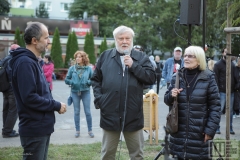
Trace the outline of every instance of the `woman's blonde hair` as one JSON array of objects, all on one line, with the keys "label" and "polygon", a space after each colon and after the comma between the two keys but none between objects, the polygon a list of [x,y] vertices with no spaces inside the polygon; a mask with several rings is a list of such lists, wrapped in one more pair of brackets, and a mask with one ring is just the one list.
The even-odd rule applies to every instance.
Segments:
[{"label": "woman's blonde hair", "polygon": [[83,51],[77,51],[76,53],[75,51],[74,57],[75,61],[75,65],[77,63],[76,60],[77,55],[80,54],[82,58],[83,65],[85,66],[89,65],[89,61],[88,54]]},{"label": "woman's blonde hair", "polygon": [[196,58],[199,64],[199,69],[202,70],[206,70],[206,60],[205,53],[202,47],[198,46],[190,46],[185,49],[185,53],[183,54],[190,53],[191,53],[196,56]]}]

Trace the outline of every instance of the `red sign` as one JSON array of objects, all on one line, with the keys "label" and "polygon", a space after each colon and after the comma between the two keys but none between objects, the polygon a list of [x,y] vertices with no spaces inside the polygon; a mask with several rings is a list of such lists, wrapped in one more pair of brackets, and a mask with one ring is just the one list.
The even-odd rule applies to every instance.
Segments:
[{"label": "red sign", "polygon": [[91,28],[91,22],[77,21],[74,21],[70,22],[70,26],[72,32],[73,31],[75,32],[77,36],[84,36],[88,33],[86,32],[90,32]]}]

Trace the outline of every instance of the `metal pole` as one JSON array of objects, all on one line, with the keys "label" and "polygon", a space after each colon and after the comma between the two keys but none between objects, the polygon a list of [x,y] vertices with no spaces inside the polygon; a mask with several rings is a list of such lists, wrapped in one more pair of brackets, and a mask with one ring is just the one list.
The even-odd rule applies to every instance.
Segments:
[{"label": "metal pole", "polygon": [[[229,160],[230,152],[230,146],[229,142],[230,138],[230,114],[231,96],[231,56],[226,56],[226,160]],[[227,49],[227,53],[231,54],[231,35],[229,32],[226,37]],[[228,10],[230,5],[230,3],[228,3],[227,6],[227,27],[230,27],[231,25],[231,20],[229,16]]]},{"label": "metal pole", "polygon": [[203,36],[202,41],[203,45],[202,43],[203,47],[203,49],[205,49],[206,39],[205,41],[206,33],[206,0],[203,0],[203,14],[202,12],[203,16],[202,14],[203,18],[203,24],[202,28],[203,28],[202,32]]},{"label": "metal pole", "polygon": [[188,27],[188,46],[192,45],[191,44],[191,24],[189,24]]}]

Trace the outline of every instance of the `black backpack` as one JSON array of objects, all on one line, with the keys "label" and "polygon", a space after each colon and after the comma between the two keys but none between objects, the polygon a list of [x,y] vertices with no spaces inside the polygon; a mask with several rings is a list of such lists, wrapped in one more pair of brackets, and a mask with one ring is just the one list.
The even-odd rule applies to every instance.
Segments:
[{"label": "black backpack", "polygon": [[8,71],[7,73],[8,67],[8,63],[11,58],[11,57],[9,54],[8,56],[1,60],[0,61],[0,92],[4,92],[8,90],[9,89],[11,85],[10,86],[10,81],[8,77]]}]

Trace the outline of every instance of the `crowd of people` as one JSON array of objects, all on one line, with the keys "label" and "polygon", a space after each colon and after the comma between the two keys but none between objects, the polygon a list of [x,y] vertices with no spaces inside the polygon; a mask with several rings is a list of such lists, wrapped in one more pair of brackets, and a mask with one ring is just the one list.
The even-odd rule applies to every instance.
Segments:
[{"label": "crowd of people", "polygon": [[[144,159],[143,149],[144,145],[143,130],[144,123],[143,112],[143,95],[156,84],[156,93],[159,94],[162,79],[168,85],[164,97],[164,103],[171,109],[174,98],[178,98],[178,131],[170,135],[170,153],[179,159],[208,159],[212,146],[207,142],[213,139],[216,134],[221,134],[220,129],[221,116],[226,104],[226,60],[227,48],[222,49],[222,57],[218,62],[211,60],[207,62],[204,49],[199,46],[190,46],[185,49],[184,54],[182,48],[178,46],[173,49],[173,57],[168,58],[164,64],[160,61],[160,56],[146,56],[142,46],[133,44],[135,34],[132,28],[125,26],[118,26],[113,32],[115,47],[102,52],[94,69],[89,63],[88,54],[81,50],[76,51],[72,60],[65,79],[65,84],[71,87],[70,95],[73,103],[74,113],[75,132],[74,137],[78,138],[80,134],[80,102],[82,102],[87,124],[89,138],[94,138],[92,123],[90,90],[93,89],[95,108],[100,110],[100,126],[103,132],[101,152],[101,159],[115,159],[119,140],[124,135],[130,159]],[[24,32],[25,48],[15,45],[11,45],[8,76],[11,81],[11,87],[4,93],[3,114],[3,125],[2,134],[3,138],[7,138],[20,136],[21,144],[23,148],[23,159],[47,159],[50,137],[54,130],[55,118],[55,111],[62,115],[68,110],[65,103],[57,101],[52,97],[54,65],[50,55],[44,55],[42,60],[41,55],[50,43],[48,29],[42,22],[30,22]],[[231,81],[230,130],[230,134],[235,134],[233,127],[233,113],[239,114],[240,66],[239,58],[236,64],[231,63]],[[13,129],[18,116],[19,120],[19,128],[18,132]],[[177,73],[179,77],[179,88],[174,87]]]}]

